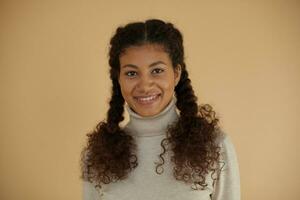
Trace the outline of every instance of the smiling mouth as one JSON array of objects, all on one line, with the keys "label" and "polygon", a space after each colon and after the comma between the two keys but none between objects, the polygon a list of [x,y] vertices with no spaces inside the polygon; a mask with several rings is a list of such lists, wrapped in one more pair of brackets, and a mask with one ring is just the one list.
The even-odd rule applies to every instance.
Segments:
[{"label": "smiling mouth", "polygon": [[160,94],[154,94],[156,95],[142,96],[138,97],[134,97],[137,101],[138,103],[143,104],[150,104],[157,100],[159,98]]}]

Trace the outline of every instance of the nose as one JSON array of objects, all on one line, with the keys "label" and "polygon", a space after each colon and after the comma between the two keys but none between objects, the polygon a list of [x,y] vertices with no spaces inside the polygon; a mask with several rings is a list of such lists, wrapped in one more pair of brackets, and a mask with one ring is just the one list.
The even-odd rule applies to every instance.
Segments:
[{"label": "nose", "polygon": [[145,75],[146,76],[142,76],[139,81],[137,85],[137,90],[141,93],[146,93],[151,90],[154,84],[154,80],[150,77]]}]

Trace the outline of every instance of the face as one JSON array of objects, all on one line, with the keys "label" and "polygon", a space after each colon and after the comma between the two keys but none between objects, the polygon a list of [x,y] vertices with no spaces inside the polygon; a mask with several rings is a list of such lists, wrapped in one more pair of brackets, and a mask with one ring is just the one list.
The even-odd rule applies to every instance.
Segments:
[{"label": "face", "polygon": [[120,68],[119,83],[121,88],[122,96],[130,107],[138,114],[145,117],[152,116],[158,114],[166,107],[173,97],[175,87],[179,81],[181,72],[179,65],[174,69],[172,66],[172,62],[167,53],[158,45],[146,44],[141,46],[135,46],[127,48],[124,53],[120,57]]}]

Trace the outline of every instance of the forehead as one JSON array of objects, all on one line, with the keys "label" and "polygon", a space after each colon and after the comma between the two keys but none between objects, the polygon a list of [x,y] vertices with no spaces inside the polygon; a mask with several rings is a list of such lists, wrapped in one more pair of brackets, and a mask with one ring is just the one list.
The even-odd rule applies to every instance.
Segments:
[{"label": "forehead", "polygon": [[153,44],[143,44],[145,45],[137,46],[133,46],[126,48],[124,52],[120,55],[120,62],[121,66],[125,64],[141,64],[141,65],[145,64],[149,64],[150,62],[157,61],[163,61],[169,64],[171,63],[171,61],[169,55],[161,45]]}]

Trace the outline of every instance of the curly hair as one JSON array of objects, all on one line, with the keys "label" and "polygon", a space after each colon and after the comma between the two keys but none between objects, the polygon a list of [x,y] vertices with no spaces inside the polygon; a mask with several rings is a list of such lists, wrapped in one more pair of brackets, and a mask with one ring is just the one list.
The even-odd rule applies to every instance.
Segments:
[{"label": "curly hair", "polygon": [[159,156],[161,162],[156,164],[156,174],[163,174],[164,155],[167,150],[167,145],[170,145],[170,149],[172,153],[171,160],[174,164],[173,174],[176,180],[188,183],[193,183],[193,190],[203,189],[207,186],[206,177],[210,172],[214,181],[218,178],[212,174],[219,174],[220,166],[220,147],[216,141],[221,134],[218,124],[219,120],[209,104],[197,105],[197,98],[194,93],[184,60],[183,36],[180,32],[172,23],[168,23],[158,19],[149,19],[144,22],[133,22],[126,25],[118,27],[114,35],[110,41],[109,60],[110,70],[110,78],[112,82],[112,95],[109,104],[109,109],[107,113],[107,119],[100,122],[93,131],[87,134],[88,138],[87,144],[84,148],[81,155],[81,167],[82,169],[81,178],[90,182],[95,182],[97,186],[101,188],[101,184],[106,184],[127,178],[129,172],[138,166],[138,160],[136,154],[136,144],[134,138],[120,127],[120,122],[124,120],[124,99],[122,96],[118,79],[120,71],[119,57],[129,46],[137,46],[147,44],[156,44],[161,45],[171,58],[173,68],[179,64],[182,71],[179,83],[175,86],[176,106],[179,111],[179,119],[172,125],[168,127],[166,136],[161,142],[162,152]]}]

